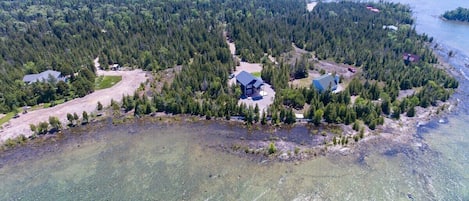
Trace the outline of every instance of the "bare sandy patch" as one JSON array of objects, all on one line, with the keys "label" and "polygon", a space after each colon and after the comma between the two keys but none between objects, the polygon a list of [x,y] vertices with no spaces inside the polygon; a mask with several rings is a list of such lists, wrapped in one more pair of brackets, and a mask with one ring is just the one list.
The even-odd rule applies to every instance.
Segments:
[{"label": "bare sandy patch", "polygon": [[14,138],[22,134],[26,136],[29,136],[33,134],[30,128],[30,124],[37,124],[44,121],[48,122],[49,116],[54,116],[59,118],[63,125],[65,125],[67,121],[66,117],[67,113],[77,113],[80,117],[84,111],[90,113],[95,111],[99,100],[104,106],[110,105],[112,99],[117,101],[121,100],[123,95],[132,95],[142,82],[146,81],[146,73],[141,70],[134,70],[132,71],[98,71],[97,75],[115,75],[122,76],[122,80],[113,87],[96,91],[84,97],[75,99],[52,107],[31,111],[15,119],[11,119],[4,127],[0,132],[0,141],[4,141],[10,138]]},{"label": "bare sandy patch", "polygon": [[404,98],[412,96],[417,90],[418,89],[409,89],[407,90],[400,90],[397,99],[400,100],[404,99]]},{"label": "bare sandy patch", "polygon": [[262,70],[262,65],[259,63],[254,63],[240,62],[240,66],[237,66],[236,69],[235,74],[240,73],[238,72],[245,71],[251,73],[257,72],[261,72]]},{"label": "bare sandy patch", "polygon": [[317,77],[321,76],[321,74],[319,72],[311,70],[308,70],[308,77],[300,79],[296,79],[289,82],[289,84],[290,84],[297,87],[310,87],[312,84],[312,80]]},{"label": "bare sandy patch", "polygon": [[[341,75],[346,79],[351,78],[358,73],[361,72],[361,68],[358,68],[354,66],[345,64],[341,64],[330,61],[320,61],[314,66],[320,69],[324,69],[327,73],[338,73],[336,74]],[[354,68],[356,71],[356,73],[353,73],[348,70],[348,68]]]}]

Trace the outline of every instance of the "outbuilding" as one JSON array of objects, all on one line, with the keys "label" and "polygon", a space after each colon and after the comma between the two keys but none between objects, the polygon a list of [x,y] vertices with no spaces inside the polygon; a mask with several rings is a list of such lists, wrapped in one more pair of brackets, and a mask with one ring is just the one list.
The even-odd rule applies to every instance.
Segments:
[{"label": "outbuilding", "polygon": [[313,84],[316,89],[320,92],[322,92],[328,90],[334,91],[336,90],[339,83],[339,76],[337,75],[334,77],[332,74],[328,73],[330,74],[325,74],[319,77],[313,79]]}]

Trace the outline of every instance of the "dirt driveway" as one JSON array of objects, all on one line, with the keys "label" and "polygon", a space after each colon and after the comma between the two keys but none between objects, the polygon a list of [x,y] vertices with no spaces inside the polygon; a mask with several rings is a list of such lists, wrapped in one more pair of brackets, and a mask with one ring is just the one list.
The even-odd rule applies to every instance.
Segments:
[{"label": "dirt driveway", "polygon": [[[251,98],[241,99],[238,102],[238,104],[244,103],[248,106],[252,106],[253,108],[257,104],[259,108],[259,112],[262,113],[262,111],[266,112],[267,107],[273,103],[275,95],[275,92],[271,86],[265,82],[262,88],[262,91],[266,92],[266,96],[265,94],[262,99],[258,100],[252,100]],[[232,72],[235,76],[229,80],[229,84],[231,85],[236,84],[236,77],[240,72],[245,71],[249,73],[261,72],[262,70],[262,66],[260,63],[256,63],[240,62],[240,65],[236,67],[236,71]],[[235,44],[227,39],[226,41],[229,47],[230,51],[233,56],[233,57],[237,58],[238,57],[234,54],[236,53],[236,49]],[[225,35],[226,37],[226,33],[225,31]]]},{"label": "dirt driveway", "polygon": [[67,113],[76,113],[81,117],[83,111],[90,113],[95,111],[99,100],[104,106],[110,105],[111,99],[118,101],[122,100],[122,95],[132,95],[142,82],[145,82],[146,78],[146,73],[141,70],[135,70],[131,71],[98,71],[98,75],[122,75],[122,80],[111,88],[104,89],[96,91],[82,98],[78,98],[50,108],[47,108],[31,111],[26,114],[21,114],[19,118],[12,119],[7,123],[3,125],[4,128],[0,130],[0,143],[10,138],[14,138],[22,134],[26,136],[33,135],[29,125],[34,124],[36,125],[40,122],[48,121],[49,116],[54,116],[59,118],[63,125],[65,125],[67,121],[66,117]]}]

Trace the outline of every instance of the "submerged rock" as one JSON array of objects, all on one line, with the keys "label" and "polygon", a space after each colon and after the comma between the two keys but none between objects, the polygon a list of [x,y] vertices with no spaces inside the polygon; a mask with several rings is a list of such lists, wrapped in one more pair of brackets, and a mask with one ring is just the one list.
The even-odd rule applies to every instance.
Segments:
[{"label": "submerged rock", "polygon": [[288,154],[286,153],[282,153],[279,157],[279,159],[284,160],[288,160],[290,158]]}]

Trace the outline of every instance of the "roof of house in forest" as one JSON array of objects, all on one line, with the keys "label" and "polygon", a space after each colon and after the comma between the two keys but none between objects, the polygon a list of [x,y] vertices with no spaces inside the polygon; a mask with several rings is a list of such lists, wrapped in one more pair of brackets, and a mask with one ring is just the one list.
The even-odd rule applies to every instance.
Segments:
[{"label": "roof of house in forest", "polygon": [[408,61],[415,62],[413,61],[417,61],[421,58],[417,55],[408,53],[403,53],[403,59]]},{"label": "roof of house in forest", "polygon": [[319,77],[313,79],[313,83],[315,81],[317,81],[318,85],[319,83],[323,89],[328,89],[329,87],[334,88],[338,85],[337,84],[334,78],[335,77],[330,74],[326,74]]},{"label": "roof of house in forest", "polygon": [[377,8],[372,7],[374,6],[366,6],[367,9],[373,12],[378,13],[381,11]]},{"label": "roof of house in forest", "polygon": [[386,29],[396,31],[399,29],[397,26],[391,25],[383,25],[383,29]]},{"label": "roof of house in forest", "polygon": [[243,85],[246,86],[250,84],[254,84],[252,85],[257,88],[261,86],[264,82],[263,83],[262,79],[254,77],[253,75],[245,71],[241,71],[236,77],[237,82],[238,82]]},{"label": "roof of house in forest", "polygon": [[32,83],[44,80],[48,80],[49,78],[49,76],[51,76],[57,79],[60,77],[61,73],[57,71],[52,70],[48,70],[38,74],[32,74],[26,75],[23,77],[23,81],[25,82]]}]

